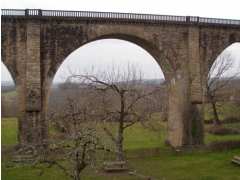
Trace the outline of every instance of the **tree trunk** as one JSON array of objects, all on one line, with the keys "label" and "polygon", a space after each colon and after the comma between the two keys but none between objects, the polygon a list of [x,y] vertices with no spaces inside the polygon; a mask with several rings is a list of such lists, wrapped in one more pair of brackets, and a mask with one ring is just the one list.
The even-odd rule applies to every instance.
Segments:
[{"label": "tree trunk", "polygon": [[76,162],[74,163],[76,163],[75,168],[75,175],[74,180],[80,180],[80,165],[79,158],[79,154],[77,151],[75,159]]},{"label": "tree trunk", "polygon": [[213,122],[215,126],[220,125],[221,125],[221,123],[219,119],[218,112],[217,113],[216,103],[212,101],[211,103],[212,105],[214,117]]},{"label": "tree trunk", "polygon": [[74,178],[74,180],[81,180],[80,175],[78,174],[76,174]]},{"label": "tree trunk", "polygon": [[123,125],[123,121],[120,121],[119,124],[117,138],[116,146],[117,154],[117,160],[119,161],[123,161],[124,159],[123,144],[123,128],[124,130]]},{"label": "tree trunk", "polygon": [[118,130],[116,145],[117,155],[117,159],[118,161],[122,161],[124,160],[123,143],[123,135],[124,129],[125,107],[125,95],[123,90],[121,93],[120,91],[120,102],[121,100],[120,107],[121,107],[119,120],[118,123],[119,123]]}]

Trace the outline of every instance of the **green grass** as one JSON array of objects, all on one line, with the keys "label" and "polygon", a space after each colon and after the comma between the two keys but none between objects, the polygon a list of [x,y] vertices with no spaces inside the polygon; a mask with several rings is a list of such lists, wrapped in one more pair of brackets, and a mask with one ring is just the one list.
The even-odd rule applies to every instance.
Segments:
[{"label": "green grass", "polygon": [[136,168],[141,172],[146,172],[144,173],[160,179],[175,180],[237,180],[240,176],[240,172],[239,167],[233,166],[235,165],[230,164],[230,160],[234,154],[239,154],[240,150],[234,150],[236,151],[222,152],[206,152],[200,153],[200,152],[180,154],[180,155],[164,152],[157,157],[138,159],[133,162]]},{"label": "green grass", "polygon": [[[240,168],[230,163],[231,158],[236,154],[240,155],[240,149],[218,152],[211,152],[201,151],[178,153],[172,151],[168,148],[164,146],[164,142],[166,135],[166,127],[162,124],[154,124],[154,128],[159,129],[159,131],[152,131],[151,128],[143,128],[141,124],[137,124],[129,128],[128,128],[124,135],[125,139],[125,143],[124,144],[130,167],[139,173],[151,176],[161,180],[163,179],[170,180],[240,180]],[[55,168],[50,169],[42,168],[46,169],[45,173],[41,176],[38,175],[40,171],[38,168],[34,168],[30,166],[11,166],[12,164],[9,160],[9,156],[2,156],[2,179],[11,180],[60,180],[64,179],[68,180],[62,172]],[[2,145],[9,146],[17,143],[16,133],[17,127],[17,123],[16,119],[9,118],[11,119],[2,119]],[[95,169],[87,168],[83,174],[83,180],[139,180],[139,178],[126,174],[120,175],[119,174],[105,175]],[[215,136],[207,134],[206,139],[207,142],[227,140],[240,140],[240,135],[234,136],[235,135],[227,136]],[[157,152],[151,153],[150,149],[157,147],[161,149]],[[240,127],[240,123],[232,125],[227,126]]]},{"label": "green grass", "polygon": [[[145,128],[144,126],[140,124],[136,124],[127,128],[124,132],[124,149],[127,150],[144,149],[162,147],[164,143],[163,143],[166,136],[166,130],[165,125],[158,123],[155,124],[154,128],[158,130],[153,131],[149,125],[151,123],[149,123],[145,125],[147,126]],[[109,138],[103,130],[102,131],[101,125],[99,125],[98,130],[99,136],[103,138],[105,144],[109,144],[112,148],[114,146]],[[104,127],[106,127],[111,130],[112,130],[113,134],[116,132],[116,123],[109,123]]]},{"label": "green grass", "polygon": [[15,145],[17,142],[17,130],[18,122],[16,118],[2,118],[1,121],[1,139],[2,145]]},{"label": "green grass", "polygon": [[[145,128],[140,124],[135,124],[134,126],[127,128],[126,132],[124,134],[124,149],[127,150],[141,149],[156,148],[162,148],[164,145],[164,141],[166,137],[166,128],[164,124],[161,124],[158,123],[153,127],[159,131],[154,131],[150,128]],[[2,121],[2,145],[13,145],[17,144],[17,122],[16,118],[3,118]],[[214,141],[239,140],[240,140],[240,135],[228,135],[222,136],[214,135],[206,133],[205,140],[206,144]],[[111,141],[105,134],[104,132],[100,132],[100,127],[98,127],[99,129],[99,135],[104,137],[104,142],[110,144],[109,146],[112,146]],[[224,126],[240,129],[240,123],[234,123],[232,124],[228,124]],[[50,127],[50,133],[54,135],[54,129]],[[115,128],[112,124],[108,127],[112,127],[112,129],[116,129]],[[149,127],[148,124],[147,127]]]},{"label": "green grass", "polygon": [[[239,142],[240,138],[240,134],[236,135],[222,135],[224,136],[219,135],[215,135],[207,133],[204,135],[206,135],[205,142],[208,143],[215,141],[221,141],[238,140]],[[240,123],[234,123],[230,124],[224,124],[225,127],[231,128],[240,129]]]},{"label": "green grass", "polygon": [[126,150],[141,149],[154,148],[158,147],[162,147],[164,143],[163,144],[166,132],[166,129],[162,127],[158,129],[160,130],[158,131],[154,131],[150,129],[146,128],[144,128],[141,124],[137,124],[133,126],[128,128],[125,133],[124,136],[125,140],[124,142],[124,146]]},{"label": "green grass", "polygon": [[209,142],[220,141],[227,141],[231,140],[234,141],[238,141],[236,140],[240,141],[240,135],[227,135],[221,136],[209,134],[207,134],[205,140],[206,144],[211,143]]},{"label": "green grass", "polygon": [[[167,151],[163,151],[158,154],[159,155],[147,157],[129,158],[129,163],[131,168],[142,174],[147,175],[154,177],[158,179],[177,180],[239,180],[240,174],[239,167],[230,163],[230,159],[236,154],[240,154],[240,150],[230,150],[232,151],[216,152],[199,152],[178,154],[171,152]],[[7,168],[3,165],[2,172],[2,179],[13,180],[44,180],[46,179],[51,180],[68,179],[63,173],[55,168],[50,169],[46,169],[45,173],[41,176],[38,176],[39,172],[39,169],[27,166],[23,167],[21,166],[17,167]],[[138,178],[130,176],[126,174],[122,175],[115,174],[111,175],[103,175],[95,170],[89,168],[84,171],[82,178],[88,180],[137,180]]]}]

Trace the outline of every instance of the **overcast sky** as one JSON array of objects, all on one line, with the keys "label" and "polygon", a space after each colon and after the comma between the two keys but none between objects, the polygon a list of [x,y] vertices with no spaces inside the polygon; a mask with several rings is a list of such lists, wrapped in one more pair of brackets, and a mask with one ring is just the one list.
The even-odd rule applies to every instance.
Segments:
[{"label": "overcast sky", "polygon": [[[190,0],[1,0],[1,8],[19,8],[24,9],[28,8],[45,9],[73,10],[96,11],[128,12],[133,13],[167,14],[168,15],[184,15],[221,18],[234,19],[240,19],[240,0],[196,0],[198,1]],[[92,67],[92,66],[97,67],[102,70],[106,69],[113,65],[122,66],[129,64],[138,64],[137,67],[142,71],[146,78],[161,78],[164,76],[155,61],[145,50],[129,42],[117,40],[105,40],[101,41],[97,41],[86,45],[73,52],[66,60],[60,68],[55,78],[55,81],[61,80],[67,75],[66,70],[69,67],[75,71],[86,71]],[[5,67],[2,65],[1,80],[9,80],[10,78]],[[240,58],[240,47],[238,43],[238,48],[234,48],[234,56]]]}]

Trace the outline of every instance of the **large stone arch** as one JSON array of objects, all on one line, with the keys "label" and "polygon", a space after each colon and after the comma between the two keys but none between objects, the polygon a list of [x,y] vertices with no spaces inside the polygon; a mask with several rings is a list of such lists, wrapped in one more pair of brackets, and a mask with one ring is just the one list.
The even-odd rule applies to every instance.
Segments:
[{"label": "large stone arch", "polygon": [[166,80],[170,79],[170,74],[168,69],[166,68],[161,68],[167,66],[161,61],[158,48],[148,41],[139,37],[127,34],[119,34],[113,33],[115,34],[106,34],[96,37],[93,38],[83,42],[72,51],[68,51],[68,55],[67,52],[64,56],[60,56],[57,64],[54,64],[53,67],[48,68],[51,69],[51,72],[47,73],[47,77],[46,82],[43,87],[45,92],[44,94],[43,92],[44,98],[44,106],[43,104],[44,110],[43,114],[47,115],[47,111],[50,97],[51,86],[53,82],[53,80],[57,72],[67,58],[78,49],[79,49],[85,45],[100,40],[106,40],[111,39],[122,40],[136,45],[147,52],[156,62],[158,65],[159,71],[163,71],[164,79]]},{"label": "large stone arch", "polygon": [[223,41],[220,47],[216,47],[215,52],[214,51],[211,57],[210,54],[207,58],[208,61],[207,66],[206,73],[208,74],[211,68],[218,57],[222,52],[232,45],[236,43],[240,43],[240,34],[239,36],[239,40],[236,41],[235,39],[234,42],[231,38],[231,36],[230,34],[228,42],[224,43]]},{"label": "large stone arch", "polygon": [[208,75],[213,65],[216,61],[219,56],[227,49],[231,46],[237,43],[239,43],[240,45],[240,36],[238,41],[230,41],[227,43],[222,45],[222,47],[217,49],[217,50],[213,55],[213,56],[208,58],[209,61],[208,64],[206,71],[205,75],[206,74]]},{"label": "large stone arch", "polygon": [[238,42],[240,42],[240,31],[236,28],[229,29],[227,28],[212,28],[204,27],[200,29],[199,37],[200,35],[200,60],[202,65],[201,69],[202,83],[203,89],[204,89],[207,82],[207,77],[212,66],[214,62],[221,53],[228,47],[232,44]]},{"label": "large stone arch", "polygon": [[89,40],[83,42],[72,51],[67,51],[69,52],[64,53],[64,55],[60,55],[59,59],[58,59],[56,64],[53,64],[49,67],[48,78],[52,79],[56,73],[58,69],[67,57],[76,50],[87,44],[98,40],[113,39],[123,40],[134,44],[145,50],[145,51],[153,57],[163,72],[165,78],[168,79],[170,74],[169,70],[166,68],[166,64],[161,59],[160,53],[161,54],[157,46],[156,46],[152,43],[144,39],[139,37],[126,34],[105,34]]},{"label": "large stone arch", "polygon": [[[161,54],[161,51],[167,48],[167,45],[172,44],[173,48],[177,49],[181,49],[183,55],[186,55],[188,51],[187,47],[188,42],[187,38],[188,34],[188,28],[185,26],[179,26],[177,31],[174,25],[165,26],[161,27],[157,27],[153,25],[148,26],[131,24],[123,24],[125,25],[111,23],[113,24],[96,23],[80,22],[77,24],[71,21],[54,20],[41,25],[41,40],[42,56],[43,62],[42,64],[44,72],[43,72],[46,79],[51,79],[64,59],[72,52],[87,43],[91,42],[95,40],[109,38],[125,40],[136,44],[146,50],[150,54],[151,54],[158,63],[162,69],[167,80],[168,75],[166,75],[168,71],[165,64],[164,60],[160,58]],[[183,63],[186,58],[186,56],[183,58]]]},{"label": "large stone arch", "polygon": [[[134,33],[134,31],[130,33],[124,29],[124,31],[114,32],[115,28],[111,31],[95,31],[98,33],[93,33],[88,31],[84,33],[78,28],[70,28],[74,33],[65,37],[65,31],[62,35],[62,39],[58,41],[54,40],[50,43],[46,38],[46,43],[43,44],[48,47],[52,47],[52,53],[46,53],[45,60],[42,62],[49,61],[50,63],[45,65],[44,71],[45,70],[42,89],[43,87],[43,112],[46,116],[50,86],[55,74],[62,63],[72,52],[86,44],[97,40],[108,39],[118,39],[127,41],[136,44],[145,50],[155,59],[162,70],[166,80],[170,82],[170,92],[173,96],[169,102],[169,107],[171,107],[171,111],[169,113],[169,118],[171,120],[168,126],[169,136],[168,140],[172,146],[180,146],[192,143],[192,138],[189,131],[191,129],[189,123],[187,122],[189,117],[188,113],[189,109],[188,110],[190,96],[187,92],[189,91],[189,76],[187,76],[188,71],[186,58],[188,58],[188,35],[184,32],[176,33],[172,39],[161,39],[158,34],[150,32],[148,35],[141,34],[142,36]],[[166,62],[170,60],[161,55],[165,51],[171,54],[172,53],[177,53],[179,57],[173,57],[173,61],[178,60],[177,64],[173,63],[176,67],[169,67],[172,63]],[[75,39],[74,43],[67,43],[73,39]],[[78,32],[82,32],[79,35],[79,40],[78,37]],[[66,33],[70,33],[68,28]],[[87,37],[82,38],[83,34]],[[47,59],[52,56],[52,59]],[[47,45],[48,43],[53,45]],[[184,99],[187,95],[187,99]]]},{"label": "large stone arch", "polygon": [[[225,44],[224,48],[220,50],[220,53],[216,55],[215,59],[211,62],[209,69],[207,69],[206,74],[203,75],[207,76],[204,78],[208,79],[208,81],[210,81],[209,78],[214,78],[213,75],[217,72],[219,72],[218,68],[222,68],[220,67],[221,62],[225,62],[222,67],[223,68],[225,63],[227,63],[227,61],[230,61],[230,63],[233,63],[231,68],[231,64],[228,64],[229,67],[222,73],[220,75],[223,79],[226,74],[227,74],[237,67],[238,66],[233,66],[238,62],[234,62],[240,60],[238,59],[233,59],[237,57],[231,56],[236,52],[231,52],[231,46],[235,46],[235,47],[239,52],[240,50],[240,41],[236,41],[238,42],[230,42],[229,44]],[[236,94],[238,94],[238,91],[235,91],[238,89],[234,89],[230,88],[232,86],[228,86],[232,83],[227,83],[225,84],[227,85],[223,86],[214,93],[217,102],[226,102],[237,101],[238,97]],[[234,74],[233,74],[228,78],[237,78],[233,76],[239,76],[240,70],[240,69]],[[207,96],[206,98],[206,102],[209,103],[209,100]],[[205,84],[207,87],[207,83],[208,83],[206,80]],[[227,87],[228,89],[228,91],[226,91]],[[226,57],[223,56],[226,55]]]},{"label": "large stone arch", "polygon": [[[170,109],[169,113],[168,134],[168,140],[172,146],[176,147],[181,146],[188,145],[193,143],[191,131],[191,118],[189,113],[191,104],[191,79],[188,65],[189,51],[193,57],[194,55],[190,50],[189,43],[190,37],[194,36],[198,32],[194,29],[189,32],[189,28],[186,26],[180,26],[170,25],[158,27],[153,25],[149,26],[130,24],[102,24],[81,23],[77,24],[70,21],[63,21],[52,21],[41,26],[41,47],[42,89],[41,93],[42,97],[42,117],[46,117],[49,91],[54,76],[58,68],[67,56],[75,50],[87,43],[92,42],[96,40],[109,38],[125,40],[134,43],[147,51],[157,62],[163,71],[165,78],[169,83],[169,90],[170,94],[169,105]],[[190,48],[193,49],[197,47],[194,46]]]},{"label": "large stone arch", "polygon": [[[161,60],[161,54],[158,46],[152,42],[141,37],[134,35],[130,33],[111,33],[102,32],[99,34],[94,34],[93,36],[91,32],[86,39],[82,39],[83,34],[81,34],[81,37],[77,38],[77,34],[72,34],[72,37],[75,37],[76,39],[75,43],[71,44],[70,42],[68,45],[64,44],[61,44],[56,48],[61,49],[63,49],[58,52],[55,52],[55,56],[51,58],[53,58],[54,59],[49,59],[48,53],[46,53],[46,60],[44,61],[50,61],[50,63],[48,64],[43,64],[45,67],[42,69],[47,70],[44,75],[43,84],[43,92],[42,90],[43,98],[43,109],[45,113],[47,110],[47,106],[49,98],[50,88],[51,85],[54,77],[58,69],[67,57],[76,50],[89,43],[93,42],[97,40],[112,39],[117,39],[126,41],[134,44],[142,48],[143,49],[153,57],[159,66],[159,70],[163,70],[162,71],[166,80],[170,79],[171,74],[163,60]],[[68,42],[70,38],[68,36],[62,40]],[[77,28],[77,32],[79,32],[79,28]],[[75,33],[75,28],[74,31]],[[44,44],[43,47],[44,49]]]},{"label": "large stone arch", "polygon": [[88,41],[82,43],[81,45],[65,56],[61,57],[60,58],[57,62],[59,62],[57,64],[53,64],[49,69],[50,69],[50,73],[49,71],[48,74],[47,78],[49,79],[48,81],[48,85],[50,85],[51,84],[54,77],[59,68],[68,56],[73,53],[78,49],[82,47],[87,44],[100,40],[114,39],[126,41],[134,44],[138,46],[144,50],[150,55],[153,57],[153,58],[157,63],[159,67],[159,70],[163,72],[164,77],[166,81],[170,79],[170,75],[171,75],[169,70],[166,66],[166,65],[161,58],[159,49],[152,43],[146,40],[139,37],[125,34],[107,34],[92,39]]},{"label": "large stone arch", "polygon": [[220,47],[216,47],[215,52],[214,50],[211,54],[208,49],[203,51],[207,52],[205,58],[202,62],[203,63],[201,75],[202,77],[202,85],[204,98],[205,100],[203,101],[208,101],[206,95],[207,90],[206,89],[208,76],[212,67],[214,63],[221,54],[229,47],[233,44],[238,43],[240,43],[240,34],[239,36],[239,40],[235,41],[231,41],[231,34],[229,37],[229,41],[228,41],[224,43],[223,41]]},{"label": "large stone arch", "polygon": [[51,86],[53,82],[52,82],[58,70],[62,64],[67,58],[69,55],[73,53],[78,49],[89,43],[99,40],[115,39],[122,40],[132,43],[138,46],[143,49],[149,54],[151,55],[158,65],[159,67],[159,71],[162,71],[164,75],[165,80],[171,79],[170,78],[170,74],[167,68],[163,68],[166,66],[160,58],[160,53],[157,47],[152,43],[142,38],[135,36],[127,34],[119,34],[113,33],[115,34],[106,34],[95,37],[92,38],[82,42],[78,47],[77,43],[74,50],[73,47],[69,48],[65,48],[68,50],[63,54],[62,54],[57,57],[58,59],[56,64],[50,64],[49,71],[50,72],[46,72],[45,80],[44,78],[43,80],[43,84],[42,88],[43,88],[42,92],[43,100],[43,116],[47,117],[47,111],[49,102],[50,90]]}]

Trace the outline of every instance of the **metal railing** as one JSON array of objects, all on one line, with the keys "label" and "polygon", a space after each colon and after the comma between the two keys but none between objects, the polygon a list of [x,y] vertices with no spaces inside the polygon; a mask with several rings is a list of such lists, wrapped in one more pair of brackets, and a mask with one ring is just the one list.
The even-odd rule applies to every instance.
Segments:
[{"label": "metal railing", "polygon": [[1,15],[4,16],[30,16],[53,17],[64,17],[83,18],[87,18],[90,20],[96,20],[107,19],[116,21],[121,20],[126,20],[129,22],[150,22],[154,23],[163,22],[174,22],[191,24],[208,24],[231,25],[240,25],[240,20],[222,19],[211,18],[207,18],[192,16],[178,16],[164,15],[142,14],[127,13],[105,12],[83,11],[70,11],[52,10],[30,9],[2,9],[1,11]]}]

